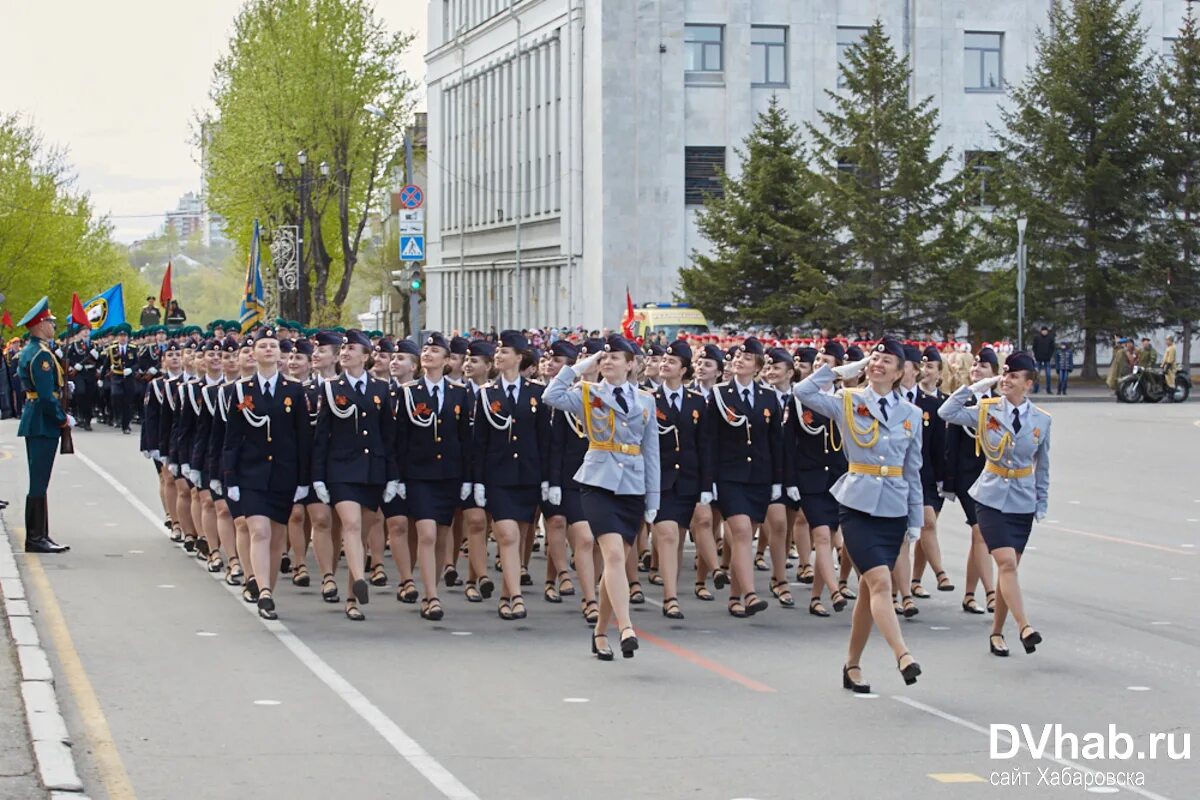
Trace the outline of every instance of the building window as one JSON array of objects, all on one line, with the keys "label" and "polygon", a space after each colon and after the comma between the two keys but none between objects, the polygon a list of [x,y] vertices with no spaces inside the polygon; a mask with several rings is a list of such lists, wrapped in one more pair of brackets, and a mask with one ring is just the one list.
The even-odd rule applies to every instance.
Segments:
[{"label": "building window", "polygon": [[756,86],[787,86],[787,28],[776,26],[753,26],[751,34],[751,83]]},{"label": "building window", "polygon": [[710,82],[719,81],[723,68],[723,41],[724,25],[685,25],[684,46],[685,79],[691,82]]},{"label": "building window", "polygon": [[965,90],[970,91],[1000,91],[1002,87],[1002,49],[1003,33],[967,32],[965,36],[964,55],[964,70]]},{"label": "building window", "polygon": [[690,205],[701,205],[707,197],[723,198],[723,188],[721,182],[721,176],[725,167],[725,147],[685,147],[685,204]]},{"label": "building window", "polygon": [[848,67],[848,60],[846,54],[850,47],[859,44],[869,29],[862,27],[837,27],[837,63],[838,67],[837,88],[845,88],[845,79],[843,73],[843,68]]},{"label": "building window", "polygon": [[987,209],[993,208],[996,202],[994,180],[993,175],[998,171],[999,163],[999,154],[992,151],[966,151],[965,156],[965,162],[973,180],[970,197],[970,205],[976,208]]}]

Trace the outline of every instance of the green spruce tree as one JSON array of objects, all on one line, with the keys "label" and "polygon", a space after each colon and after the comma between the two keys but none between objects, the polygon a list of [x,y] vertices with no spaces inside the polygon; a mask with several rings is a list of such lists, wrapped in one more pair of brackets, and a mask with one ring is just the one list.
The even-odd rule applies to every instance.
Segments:
[{"label": "green spruce tree", "polygon": [[692,266],[681,269],[681,295],[716,323],[737,322],[764,323],[780,327],[793,325],[802,320],[825,320],[838,315],[837,306],[824,274],[833,243],[815,198],[797,126],[791,123],[776,97],[772,99],[737,153],[743,164],[739,177],[722,176],[722,194],[708,198],[697,220],[698,229],[711,245],[712,253],[693,252]]},{"label": "green spruce tree", "polygon": [[1153,143],[1154,165],[1151,175],[1153,221],[1150,226],[1146,251],[1146,291],[1159,315],[1160,324],[1181,332],[1181,356],[1184,364],[1190,363],[1192,335],[1200,315],[1200,268],[1195,261],[1200,255],[1200,32],[1189,4],[1187,16],[1167,58],[1161,66],[1154,94],[1155,112],[1151,138]]},{"label": "green spruce tree", "polygon": [[827,92],[833,108],[819,112],[822,125],[807,126],[814,143],[816,180],[823,208],[835,226],[833,233],[844,246],[831,277],[842,304],[854,318],[844,321],[847,326],[867,325],[878,332],[956,329],[961,312],[953,286],[969,282],[960,276],[973,274],[969,245],[974,219],[964,212],[967,183],[961,170],[951,168],[949,151],[933,153],[933,143],[939,128],[932,96],[913,104],[910,100],[910,67],[907,59],[898,55],[877,19],[857,44],[849,48],[840,69],[842,90]]},{"label": "green spruce tree", "polygon": [[1011,92],[1012,107],[1002,113],[1004,129],[998,132],[1004,158],[1002,176],[1004,211],[993,220],[992,231],[1000,253],[1016,253],[1015,217],[1027,216],[1028,278],[1026,293],[1027,320],[1055,324],[1060,336],[1070,330],[1083,332],[1083,377],[1097,377],[1097,343],[1109,335],[1134,332],[1148,320],[1138,274],[1148,207],[1149,157],[1146,132],[1151,108],[1148,64],[1137,9],[1125,9],[1121,0],[1060,0],[1051,7],[1049,31],[1037,35],[1037,58],[1021,85]]}]

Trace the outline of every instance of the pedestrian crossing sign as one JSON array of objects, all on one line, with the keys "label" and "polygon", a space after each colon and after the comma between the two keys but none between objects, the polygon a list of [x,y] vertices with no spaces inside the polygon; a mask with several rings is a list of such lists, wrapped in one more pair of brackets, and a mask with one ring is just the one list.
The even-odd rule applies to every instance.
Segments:
[{"label": "pedestrian crossing sign", "polygon": [[423,235],[400,236],[400,256],[402,261],[423,261],[425,258],[425,244]]}]

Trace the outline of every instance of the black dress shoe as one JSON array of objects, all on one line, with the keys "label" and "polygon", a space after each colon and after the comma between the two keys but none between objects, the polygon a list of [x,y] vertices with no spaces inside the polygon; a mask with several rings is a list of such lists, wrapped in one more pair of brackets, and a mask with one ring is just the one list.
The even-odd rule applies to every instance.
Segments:
[{"label": "black dress shoe", "polygon": [[26,540],[24,547],[25,552],[30,553],[53,554],[66,552],[70,550],[70,546],[56,544],[50,537],[47,537],[30,540]]}]

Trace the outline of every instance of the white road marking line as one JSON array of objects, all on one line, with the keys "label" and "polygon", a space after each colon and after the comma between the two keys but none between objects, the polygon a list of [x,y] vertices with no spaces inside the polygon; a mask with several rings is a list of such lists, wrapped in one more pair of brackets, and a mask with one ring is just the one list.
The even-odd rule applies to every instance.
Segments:
[{"label": "white road marking line", "polygon": [[1150,625],[1157,626],[1168,626],[1172,624],[1171,622],[1167,621],[1152,621]]},{"label": "white road marking line", "polygon": [[195,635],[199,637],[215,637],[219,635],[215,632],[203,631],[197,631]]},{"label": "white road marking line", "polygon": [[[255,607],[240,601],[240,587],[225,587],[238,600],[238,604],[274,634],[293,655],[374,730],[402,757],[445,797],[451,800],[479,800],[478,796],[463,784],[371,701],[280,622],[260,620]],[[76,457],[112,487],[149,521],[153,529],[163,536],[169,535],[162,526],[160,517],[112,475],[77,449]],[[201,562],[193,561],[204,573],[216,581],[221,576],[208,573]]]},{"label": "white road marking line", "polygon": [[1140,692],[1151,691],[1150,687],[1144,686],[1127,686],[1127,690],[1131,691]]},{"label": "white road marking line", "polygon": [[1104,786],[1093,786],[1085,788],[1085,792],[1100,794],[1114,794],[1120,791],[1118,787]]},{"label": "white road marking line", "polygon": [[162,589],[171,589],[176,588],[174,584],[161,584],[157,586],[157,588]]},{"label": "white road marking line", "polygon": [[1069,503],[1070,504],[1076,505],[1081,504],[1081,501],[1077,500],[1070,500]]},{"label": "white road marking line", "polygon": [[588,698],[576,697],[568,697],[563,699],[563,702],[568,703],[573,703],[578,704],[591,702]]},{"label": "white road marking line", "polygon": [[939,631],[946,631],[952,629],[948,626],[930,626],[930,630]]},{"label": "white road marking line", "polygon": [[854,693],[852,697],[859,699],[876,699],[880,697],[880,695],[876,693]]},{"label": "white road marking line", "polygon": [[468,636],[472,635],[472,632],[468,631],[452,631],[450,635],[459,636]]},{"label": "white road marking line", "polygon": [[143,550],[137,549],[133,549],[128,551],[129,553],[134,554],[143,554],[144,552]]},{"label": "white road marking line", "polygon": [[1169,581],[1179,582],[1186,581],[1188,578],[1181,576],[1169,577]]},{"label": "white road marking line", "polygon": [[[986,736],[991,736],[989,729],[962,718],[907,697],[899,696],[892,696],[896,701],[949,722]],[[1043,759],[1090,774],[1096,774],[1096,770],[1069,760],[1047,755]],[[1164,796],[1132,785],[1123,785],[1122,789],[1152,800],[1170,800]],[[1016,741],[1018,750],[1029,750],[1022,742]],[[1005,733],[999,732],[997,737],[1004,737],[1011,740]]]},{"label": "white road marking line", "polygon": [[281,701],[275,700],[269,700],[265,699],[263,700],[255,700],[254,704],[258,706],[277,706],[281,704]]},{"label": "white road marking line", "polygon": [[1180,547],[1187,548],[1194,548],[1195,546],[1194,544],[1190,543],[1183,543]]}]

